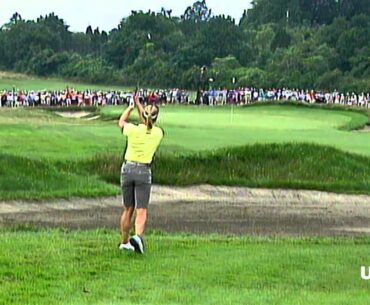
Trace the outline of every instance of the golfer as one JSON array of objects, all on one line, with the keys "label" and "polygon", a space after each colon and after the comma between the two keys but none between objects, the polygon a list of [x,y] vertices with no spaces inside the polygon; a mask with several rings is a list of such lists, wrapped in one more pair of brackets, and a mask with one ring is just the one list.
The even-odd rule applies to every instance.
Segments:
[{"label": "golfer", "polygon": [[[147,220],[152,178],[151,171],[151,164],[155,153],[164,135],[163,130],[155,125],[159,112],[158,106],[154,105],[148,105],[144,109],[140,102],[138,95],[135,95],[134,101],[137,107],[142,124],[136,125],[128,122],[130,116],[134,107],[133,103],[124,111],[118,123],[119,127],[123,129],[123,133],[127,138],[127,144],[124,156],[125,160],[121,169],[121,185],[123,196],[123,202],[124,208],[120,223],[122,235],[122,240],[119,246],[119,250],[124,250],[135,251],[139,253],[144,253],[144,241],[143,237]],[[129,232],[131,227],[131,221],[135,211],[136,212],[135,223],[135,235],[130,238]]]}]

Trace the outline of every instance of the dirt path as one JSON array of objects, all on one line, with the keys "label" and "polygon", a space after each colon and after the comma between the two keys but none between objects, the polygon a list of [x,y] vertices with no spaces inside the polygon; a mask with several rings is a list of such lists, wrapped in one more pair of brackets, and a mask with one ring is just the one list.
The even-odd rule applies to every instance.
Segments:
[{"label": "dirt path", "polygon": [[[370,196],[361,196],[341,195],[311,191],[276,190],[242,188],[236,187],[217,187],[204,185],[184,188],[172,187],[154,186],[151,199],[149,228],[174,232],[270,235],[347,235],[370,234]],[[75,229],[96,228],[100,227],[117,228],[121,211],[120,196],[100,199],[82,199],[60,200],[41,202],[0,202],[0,226],[5,226],[21,224],[30,224],[45,227],[65,227]]]}]

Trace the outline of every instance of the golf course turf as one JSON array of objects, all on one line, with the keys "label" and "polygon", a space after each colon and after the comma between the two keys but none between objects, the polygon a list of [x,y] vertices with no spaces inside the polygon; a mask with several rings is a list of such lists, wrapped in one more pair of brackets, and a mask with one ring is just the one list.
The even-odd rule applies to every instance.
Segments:
[{"label": "golf course turf", "polygon": [[[169,234],[149,231],[146,237],[148,248],[143,256],[116,250],[119,232],[106,229],[91,231],[71,231],[64,229],[43,229],[26,226],[0,228],[1,253],[0,258],[0,303],[9,304],[257,304],[330,304],[341,305],[366,304],[368,297],[368,283],[360,279],[360,266],[370,264],[368,252],[370,241],[368,237],[275,237]],[[170,185],[208,184],[276,188],[311,189],[337,192],[370,194],[370,133],[355,131],[368,123],[368,112],[289,105],[270,105],[262,104],[248,107],[231,107],[162,106],[158,125],[164,128],[166,134],[153,166],[155,183]],[[116,124],[124,106],[87,109],[100,118],[95,120],[71,119],[58,116],[53,109],[0,109],[0,200],[44,200],[56,198],[111,196],[119,194],[119,174],[125,140]]]},{"label": "golf course turf", "polygon": [[106,85],[98,84],[86,84],[79,82],[54,78],[42,78],[24,74],[9,72],[0,71],[0,91],[5,90],[11,90],[13,87],[17,90],[51,90],[49,91],[58,90],[63,90],[67,88],[72,88],[78,90],[118,90],[122,91],[129,90],[133,89],[128,87]]},{"label": "golf course turf", "polygon": [[0,271],[0,299],[6,304],[56,304],[60,305],[71,304],[224,304],[283,304],[362,305],[368,302],[368,283],[360,279],[360,266],[369,261],[368,250],[370,243],[368,238],[345,239],[337,238],[263,238],[180,235],[149,234],[149,244],[147,253],[143,255],[120,252],[113,247],[117,239],[117,233],[105,230],[77,232],[69,232],[60,230],[36,231],[2,231],[0,237],[2,248]]}]

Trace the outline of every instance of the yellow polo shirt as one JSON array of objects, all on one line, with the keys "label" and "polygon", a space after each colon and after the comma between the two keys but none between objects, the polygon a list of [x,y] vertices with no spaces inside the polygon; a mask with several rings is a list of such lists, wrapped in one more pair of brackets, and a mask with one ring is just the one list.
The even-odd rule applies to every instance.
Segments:
[{"label": "yellow polo shirt", "polygon": [[123,133],[127,138],[127,146],[125,154],[125,160],[130,161],[149,164],[151,163],[154,155],[164,135],[163,131],[161,128],[154,126],[149,134],[147,131],[147,126],[143,124],[136,125],[129,123],[125,125]]}]

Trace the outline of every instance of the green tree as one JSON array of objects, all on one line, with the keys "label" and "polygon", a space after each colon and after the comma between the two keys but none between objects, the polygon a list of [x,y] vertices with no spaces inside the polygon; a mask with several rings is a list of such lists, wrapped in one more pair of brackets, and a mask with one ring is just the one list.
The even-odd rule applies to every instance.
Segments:
[{"label": "green tree", "polygon": [[208,7],[205,0],[201,0],[203,1],[197,1],[193,3],[193,5],[188,7],[185,11],[182,17],[183,20],[190,20],[196,22],[206,22],[210,20],[212,14],[210,9]]},{"label": "green tree", "polygon": [[276,32],[274,38],[271,43],[271,47],[272,51],[274,51],[278,48],[288,48],[291,42],[291,37],[288,33],[285,28],[281,27],[279,27]]}]

